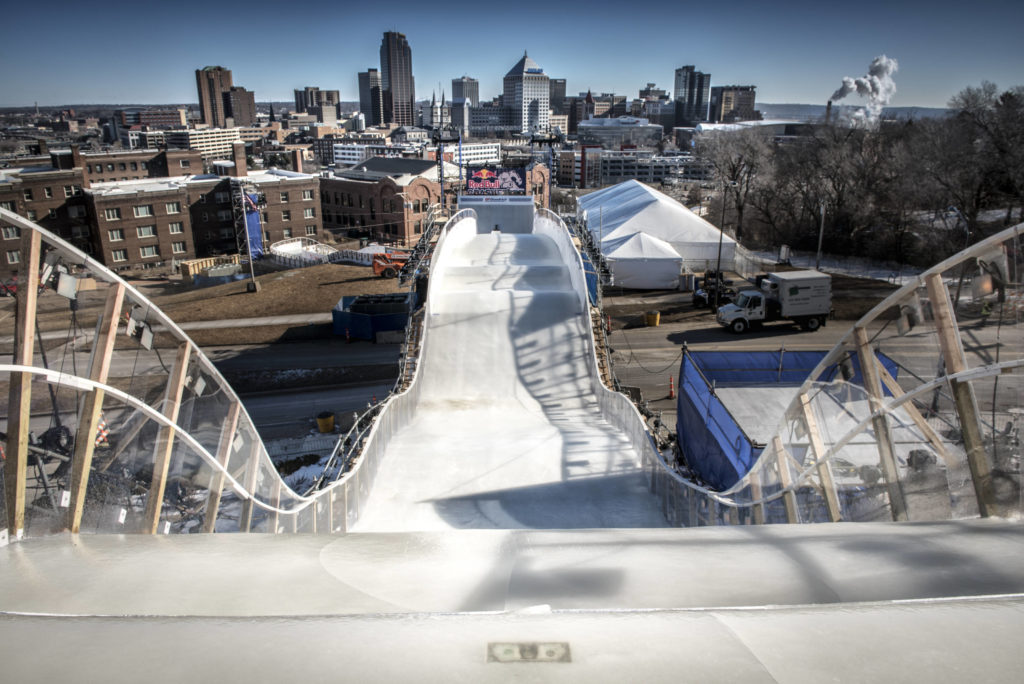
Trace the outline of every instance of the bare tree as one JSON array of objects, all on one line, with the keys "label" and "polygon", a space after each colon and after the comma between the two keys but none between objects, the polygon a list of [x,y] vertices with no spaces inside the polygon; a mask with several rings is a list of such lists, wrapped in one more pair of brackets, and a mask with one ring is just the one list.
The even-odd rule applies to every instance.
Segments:
[{"label": "bare tree", "polygon": [[714,168],[717,178],[729,188],[728,195],[737,216],[736,229],[736,238],[739,242],[743,237],[744,215],[750,196],[757,184],[759,173],[768,167],[770,161],[771,149],[764,132],[751,128],[738,131],[725,131],[702,135],[698,141],[697,154],[708,161]]}]

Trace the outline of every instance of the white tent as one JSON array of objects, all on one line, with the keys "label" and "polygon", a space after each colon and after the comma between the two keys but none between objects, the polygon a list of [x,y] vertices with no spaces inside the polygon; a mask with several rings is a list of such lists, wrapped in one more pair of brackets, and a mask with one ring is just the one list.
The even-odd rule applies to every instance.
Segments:
[{"label": "white tent", "polygon": [[718,260],[719,242],[721,235],[721,260],[723,268],[733,270],[736,247],[735,240],[721,233],[719,229],[670,197],[636,180],[632,180],[579,197],[577,202],[579,210],[586,213],[589,228],[596,239],[600,240],[607,255],[607,247],[637,233],[643,233],[667,242],[680,256],[684,266],[694,271],[703,271],[709,265],[713,267]]},{"label": "white tent", "polygon": [[682,260],[676,250],[665,241],[645,233],[635,233],[630,236],[614,241],[606,241],[603,246],[603,251],[613,275],[613,285],[635,289],[674,289],[678,286]]}]

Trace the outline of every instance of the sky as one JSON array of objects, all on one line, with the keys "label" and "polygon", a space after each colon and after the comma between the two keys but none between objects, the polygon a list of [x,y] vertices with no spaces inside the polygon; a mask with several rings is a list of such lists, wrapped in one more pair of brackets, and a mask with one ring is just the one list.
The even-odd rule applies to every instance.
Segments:
[{"label": "sky", "polygon": [[[310,85],[339,90],[342,100],[358,101],[357,73],[378,65],[383,31],[404,32],[411,46],[417,99],[450,91],[452,79],[466,74],[479,80],[482,99],[499,95],[504,74],[527,52],[550,77],[567,79],[567,94],[612,92],[634,97],[648,81],[671,92],[674,69],[687,64],[711,75],[712,85],[757,85],[758,102],[823,104],[846,76],[862,77],[875,57],[884,54],[898,61],[892,106],[944,107],[959,90],[989,80],[1004,88],[1024,84],[1023,3],[1007,0],[952,3],[919,0],[847,3],[791,1],[787,0],[685,3],[678,0],[563,2],[549,1],[431,3],[398,1],[353,3],[178,0],[174,3],[108,1],[100,4],[56,0],[43,11],[35,3],[21,2],[6,9],[4,39],[0,44],[0,106],[118,103],[148,104],[197,102],[194,70],[210,64],[232,69],[235,84],[255,91],[257,101],[292,101],[294,89]],[[852,94],[845,103],[864,104]]]}]

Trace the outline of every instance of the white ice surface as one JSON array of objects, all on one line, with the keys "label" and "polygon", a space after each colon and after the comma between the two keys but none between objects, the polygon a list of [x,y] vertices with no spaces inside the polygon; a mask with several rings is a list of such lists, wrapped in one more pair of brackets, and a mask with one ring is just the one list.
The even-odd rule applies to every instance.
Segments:
[{"label": "white ice surface", "polygon": [[589,321],[554,243],[547,236],[530,234],[477,233],[464,229],[433,266],[431,299],[419,376],[420,396],[414,419],[390,440],[368,501],[353,531],[405,531],[459,528],[521,528],[554,529],[610,527],[661,527],[666,523],[636,464],[637,455],[625,435],[609,424],[599,412],[593,393],[597,381],[588,350]]}]

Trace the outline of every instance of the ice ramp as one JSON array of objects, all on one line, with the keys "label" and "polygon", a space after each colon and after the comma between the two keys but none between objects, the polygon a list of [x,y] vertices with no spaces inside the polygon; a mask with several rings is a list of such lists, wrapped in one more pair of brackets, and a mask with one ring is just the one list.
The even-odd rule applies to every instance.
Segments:
[{"label": "ice ramp", "polygon": [[472,211],[449,224],[434,254],[419,368],[412,387],[388,406],[366,452],[365,477],[373,482],[359,485],[367,494],[351,532],[429,531],[455,528],[550,529],[666,526],[656,498],[649,493],[631,437],[609,422],[594,393],[602,390],[596,369],[583,274],[567,233],[557,220],[538,214],[533,233],[491,231],[501,216],[482,227]]}]

